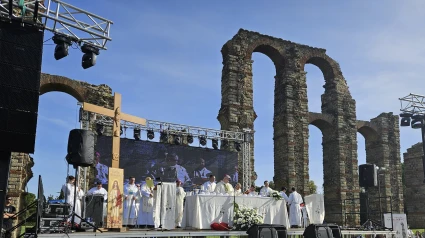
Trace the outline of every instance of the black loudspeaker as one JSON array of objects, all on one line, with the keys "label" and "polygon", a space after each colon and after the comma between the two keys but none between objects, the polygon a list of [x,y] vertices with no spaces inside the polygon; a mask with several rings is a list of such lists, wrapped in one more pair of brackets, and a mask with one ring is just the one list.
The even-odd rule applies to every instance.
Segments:
[{"label": "black loudspeaker", "polygon": [[93,131],[78,129],[74,129],[70,131],[68,142],[68,153],[66,157],[68,163],[77,166],[86,167],[90,166],[94,164],[94,156],[95,150],[94,152],[95,140],[95,134]]},{"label": "black loudspeaker", "polygon": [[281,225],[266,224],[263,224],[259,225],[254,225],[249,228],[247,232],[248,236],[248,238],[285,238],[287,237],[287,230],[285,226]]},{"label": "black loudspeaker", "polygon": [[103,222],[104,204],[104,196],[99,194],[94,194],[96,195],[89,195],[85,197],[85,218],[91,218],[92,221],[95,222],[96,226],[101,227],[103,226]]},{"label": "black loudspeaker", "polygon": [[342,236],[341,231],[339,226],[334,224],[310,224],[305,230],[303,234],[304,238],[341,238]]},{"label": "black loudspeaker", "polygon": [[0,18],[0,133],[4,139],[0,145],[0,151],[7,151],[29,153],[34,153],[36,130],[38,111],[41,67],[42,63],[43,40],[44,32],[40,27],[26,23],[11,21],[4,22]]},{"label": "black loudspeaker", "polygon": [[376,165],[372,164],[362,164],[364,165],[359,165],[359,186],[367,188],[368,187],[373,187],[378,186],[377,170]]}]

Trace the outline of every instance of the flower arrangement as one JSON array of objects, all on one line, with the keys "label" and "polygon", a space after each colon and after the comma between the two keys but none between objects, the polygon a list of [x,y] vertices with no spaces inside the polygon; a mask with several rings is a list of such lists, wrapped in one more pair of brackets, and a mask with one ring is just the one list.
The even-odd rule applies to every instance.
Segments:
[{"label": "flower arrangement", "polygon": [[272,191],[274,192],[270,193],[270,197],[272,197],[276,200],[282,200],[283,198],[280,194],[280,193],[276,191]]},{"label": "flower arrangement", "polygon": [[237,230],[244,231],[248,230],[251,226],[257,224],[261,224],[264,222],[263,217],[262,215],[258,214],[256,209],[252,208],[248,208],[243,206],[239,207],[235,202],[234,210],[235,209],[234,213],[233,224],[233,230]]}]

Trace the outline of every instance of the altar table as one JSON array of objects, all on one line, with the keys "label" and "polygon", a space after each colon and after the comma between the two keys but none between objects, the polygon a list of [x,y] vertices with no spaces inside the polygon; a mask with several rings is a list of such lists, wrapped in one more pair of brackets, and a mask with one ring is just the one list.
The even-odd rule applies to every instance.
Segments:
[{"label": "altar table", "polygon": [[210,225],[215,222],[223,222],[233,225],[233,204],[234,200],[240,206],[244,206],[250,208],[256,208],[259,214],[263,216],[264,220],[264,224],[274,224],[283,225],[289,228],[289,221],[285,200],[275,200],[274,198],[266,197],[239,196],[233,197],[234,196],[211,195],[198,195],[187,196],[186,199],[182,224],[182,227],[198,229],[211,229]]}]

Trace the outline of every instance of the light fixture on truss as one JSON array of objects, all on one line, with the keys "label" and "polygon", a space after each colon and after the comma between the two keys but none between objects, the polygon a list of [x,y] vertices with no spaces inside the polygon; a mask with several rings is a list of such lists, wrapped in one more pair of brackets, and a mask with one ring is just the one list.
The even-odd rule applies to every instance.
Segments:
[{"label": "light fixture on truss", "polygon": [[239,142],[235,142],[234,144],[236,151],[239,151],[237,152],[241,151],[242,148],[240,143]]},{"label": "light fixture on truss", "polygon": [[87,44],[84,44],[81,48],[81,49],[84,54],[82,58],[82,65],[83,69],[86,69],[91,67],[95,65],[96,63],[97,55],[99,55],[100,54],[99,49]]},{"label": "light fixture on truss", "polygon": [[200,145],[205,146],[207,143],[206,137],[204,136],[199,136],[199,141]]},{"label": "light fixture on truss", "polygon": [[153,140],[155,136],[155,134],[153,130],[147,130],[147,137],[149,140]]},{"label": "light fixture on truss", "polygon": [[180,145],[182,141],[181,138],[181,136],[179,135],[174,134],[173,136],[174,138],[174,142],[176,145]]},{"label": "light fixture on truss", "polygon": [[104,131],[104,125],[99,123],[96,124],[96,129],[97,135],[103,135]]},{"label": "light fixture on truss", "polygon": [[194,140],[194,139],[193,135],[189,134],[187,136],[187,142],[188,144],[192,144]]},{"label": "light fixture on truss", "polygon": [[56,45],[54,52],[54,58],[57,60],[59,60],[69,55],[69,47],[72,43],[72,40],[68,37],[63,35],[55,34],[52,38],[53,41]]},{"label": "light fixture on truss", "polygon": [[140,140],[141,136],[141,130],[138,128],[137,128],[133,130],[134,134],[134,139],[136,140]]},{"label": "light fixture on truss", "polygon": [[218,141],[219,140],[215,139],[210,140],[212,141],[212,146],[216,151],[218,148]]}]

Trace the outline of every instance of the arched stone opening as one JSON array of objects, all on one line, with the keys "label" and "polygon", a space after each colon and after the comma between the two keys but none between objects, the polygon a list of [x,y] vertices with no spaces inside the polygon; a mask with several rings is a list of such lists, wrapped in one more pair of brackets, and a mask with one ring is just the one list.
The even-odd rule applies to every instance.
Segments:
[{"label": "arched stone opening", "polygon": [[[308,183],[308,128],[309,124],[304,65],[308,63],[313,64],[320,68],[325,78],[325,92],[322,96],[322,114],[328,114],[334,118],[332,125],[332,133],[326,139],[324,150],[328,147],[329,158],[333,159],[333,165],[329,170],[329,175],[333,177],[330,186],[334,189],[328,195],[336,201],[333,211],[338,214],[342,209],[343,201],[348,198],[355,198],[358,179],[356,153],[356,128],[355,103],[350,94],[346,83],[337,63],[326,55],[326,50],[311,47],[241,29],[222,49],[223,59],[222,86],[222,100],[218,118],[223,130],[240,130],[247,127],[253,129],[253,123],[256,117],[253,107],[252,82],[252,65],[251,56],[253,52],[261,52],[269,56],[276,66],[274,118],[274,145],[275,175],[274,179],[276,186],[296,187],[301,194],[305,194]],[[342,222],[342,215],[328,216],[327,222]],[[356,218],[350,220],[349,222],[357,223]],[[348,208],[354,211],[356,207]],[[327,214],[333,212],[327,210]]]}]

